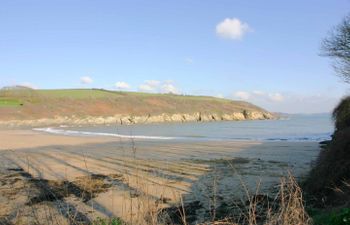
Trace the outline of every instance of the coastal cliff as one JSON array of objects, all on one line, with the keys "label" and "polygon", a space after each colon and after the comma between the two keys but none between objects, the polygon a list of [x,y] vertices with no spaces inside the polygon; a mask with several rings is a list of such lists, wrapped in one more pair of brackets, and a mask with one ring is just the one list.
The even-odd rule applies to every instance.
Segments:
[{"label": "coastal cliff", "polygon": [[12,127],[21,126],[73,125],[105,125],[112,124],[125,125],[147,123],[180,122],[234,121],[247,120],[256,120],[275,119],[274,115],[259,107],[247,102],[224,99],[205,96],[190,96],[167,94],[155,94],[132,92],[116,92],[103,90],[87,89],[79,90],[4,90],[0,91],[0,126]]},{"label": "coastal cliff", "polygon": [[68,117],[64,117],[46,118],[27,120],[16,120],[0,121],[0,126],[10,127],[25,126],[37,126],[60,125],[109,125],[113,124],[122,125],[141,124],[152,123],[175,122],[199,122],[222,121],[230,121],[253,120],[259,120],[274,119],[274,117],[271,113],[265,112],[235,112],[231,114],[224,114],[220,115],[216,114],[204,114],[200,113],[188,114],[162,114],[158,115],[138,116],[118,115],[103,117],[104,116],[96,117],[89,116],[85,117],[78,117],[74,116]]}]

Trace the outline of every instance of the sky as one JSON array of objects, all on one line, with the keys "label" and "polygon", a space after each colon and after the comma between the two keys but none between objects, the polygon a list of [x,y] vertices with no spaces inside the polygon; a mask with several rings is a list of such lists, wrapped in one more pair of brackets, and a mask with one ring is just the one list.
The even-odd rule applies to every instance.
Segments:
[{"label": "sky", "polygon": [[190,0],[165,1],[161,0],[131,0],[125,1],[111,0],[2,0],[0,4],[0,86],[22,85],[43,89],[70,88],[101,88],[114,90],[201,95],[207,95],[251,102],[271,111],[294,113],[313,113],[330,112],[340,99],[349,92],[349,84],[345,84],[335,73],[331,65],[331,60],[320,56],[321,42],[350,10],[350,0],[295,0],[291,1],[269,0]]}]

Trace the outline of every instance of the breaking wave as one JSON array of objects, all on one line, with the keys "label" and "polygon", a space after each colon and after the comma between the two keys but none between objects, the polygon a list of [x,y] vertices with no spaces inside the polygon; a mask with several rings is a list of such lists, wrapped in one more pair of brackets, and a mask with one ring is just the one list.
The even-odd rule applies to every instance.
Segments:
[{"label": "breaking wave", "polygon": [[146,139],[165,140],[169,140],[175,139],[177,138],[171,137],[153,136],[135,135],[125,135],[109,133],[95,132],[82,131],[66,130],[48,127],[49,128],[35,128],[32,130],[39,131],[53,134],[57,134],[69,136],[104,136],[115,137],[133,139]]}]

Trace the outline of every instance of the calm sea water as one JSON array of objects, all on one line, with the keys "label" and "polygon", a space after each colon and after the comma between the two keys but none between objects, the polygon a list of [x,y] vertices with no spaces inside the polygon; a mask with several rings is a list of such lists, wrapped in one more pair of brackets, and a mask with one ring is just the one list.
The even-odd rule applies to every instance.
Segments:
[{"label": "calm sea water", "polygon": [[104,136],[127,137],[132,137],[138,139],[181,140],[250,140],[273,141],[320,141],[328,139],[333,131],[333,125],[330,114],[315,114],[311,115],[291,115],[284,119],[276,120],[250,121],[228,121],[200,123],[172,123],[150,124],[123,126],[118,125],[110,126],[78,127],[41,128],[35,130],[53,133],[68,135],[91,136]]}]

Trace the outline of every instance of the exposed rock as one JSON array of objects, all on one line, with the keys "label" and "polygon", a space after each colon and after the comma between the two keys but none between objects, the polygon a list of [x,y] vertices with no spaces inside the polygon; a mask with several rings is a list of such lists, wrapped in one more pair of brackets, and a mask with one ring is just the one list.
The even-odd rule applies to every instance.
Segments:
[{"label": "exposed rock", "polygon": [[220,119],[218,115],[214,113],[215,114],[211,114],[211,120],[215,121],[220,120]]},{"label": "exposed rock", "polygon": [[245,118],[244,114],[241,112],[234,112],[232,115],[232,120],[244,120]]},{"label": "exposed rock", "polygon": [[221,117],[221,120],[229,121],[234,119],[233,118],[232,115],[227,114],[223,114]]},{"label": "exposed rock", "polygon": [[276,119],[272,114],[268,112],[250,111],[244,111],[242,112],[234,112],[230,114],[227,113],[219,115],[216,113],[203,113],[199,112],[191,114],[166,114],[141,116],[125,115],[117,115],[105,117],[95,117],[89,116],[84,118],[80,118],[74,115],[70,117],[63,117],[47,118],[32,120],[18,120],[0,121],[0,126],[5,127],[11,127],[26,126],[33,127],[55,125],[97,125],[118,124],[123,125],[138,124],[151,123],[174,122],[199,122],[218,121],[222,120],[225,121],[248,120],[255,120]]},{"label": "exposed rock", "polygon": [[204,122],[212,121],[212,116],[209,114],[202,114],[201,117],[201,121]]},{"label": "exposed rock", "polygon": [[184,118],[187,118],[180,114],[174,114],[172,115],[171,116],[171,120],[174,121],[181,122],[185,122],[186,119]]},{"label": "exposed rock", "polygon": [[167,114],[162,114],[163,118],[163,120],[161,121],[157,121],[160,122],[172,122],[171,116]]}]

